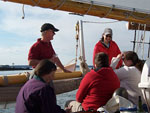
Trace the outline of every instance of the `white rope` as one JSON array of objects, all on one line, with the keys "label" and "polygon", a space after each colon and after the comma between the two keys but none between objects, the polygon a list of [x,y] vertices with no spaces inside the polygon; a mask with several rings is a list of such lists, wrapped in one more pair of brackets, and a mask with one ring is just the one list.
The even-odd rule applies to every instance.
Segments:
[{"label": "white rope", "polygon": [[[140,28],[141,24],[139,22],[138,27],[138,34],[137,39],[138,37],[137,41],[140,42],[140,37],[139,39],[140,35]],[[138,53],[139,49],[140,43],[135,44],[137,45],[136,48],[136,53]]]},{"label": "white rope", "polygon": [[87,21],[82,21],[85,23],[90,23],[103,24],[110,24],[111,23],[122,22],[118,20],[115,21],[107,22],[99,22]]},{"label": "white rope", "polygon": [[140,44],[139,48],[140,46],[140,52],[139,52],[142,60],[142,48],[143,36],[143,31],[141,31],[141,35]]},{"label": "white rope", "polygon": [[79,21],[78,21],[75,27],[76,29],[76,59],[75,60],[77,64],[77,59],[78,53],[79,41],[78,43],[79,39]]},{"label": "white rope", "polygon": [[142,59],[144,59],[144,48],[145,36],[146,28],[146,24],[144,24],[144,30],[143,43],[143,50],[141,51],[143,51],[142,55]]}]

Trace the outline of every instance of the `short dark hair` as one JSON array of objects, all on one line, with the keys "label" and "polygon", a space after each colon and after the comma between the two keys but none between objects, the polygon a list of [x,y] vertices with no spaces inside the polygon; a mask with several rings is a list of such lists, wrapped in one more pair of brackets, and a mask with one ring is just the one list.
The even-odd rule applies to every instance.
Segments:
[{"label": "short dark hair", "polygon": [[109,67],[109,62],[108,55],[103,52],[99,52],[101,53],[97,53],[95,57],[95,63],[97,67]]},{"label": "short dark hair", "polygon": [[41,76],[40,77],[50,73],[53,71],[57,71],[55,70],[57,69],[55,64],[54,63],[50,61],[45,59],[46,60],[41,60],[37,66],[36,66],[34,70],[34,74],[37,76]]}]

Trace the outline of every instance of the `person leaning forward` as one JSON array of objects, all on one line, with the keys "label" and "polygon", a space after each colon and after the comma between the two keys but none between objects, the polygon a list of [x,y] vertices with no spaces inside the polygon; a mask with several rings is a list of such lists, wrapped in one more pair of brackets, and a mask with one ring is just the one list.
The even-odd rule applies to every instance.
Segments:
[{"label": "person leaning forward", "polygon": [[41,28],[41,35],[42,37],[38,39],[36,43],[33,44],[29,51],[28,57],[28,61],[29,65],[33,67],[34,69],[36,66],[41,60],[46,59],[47,59],[53,62],[54,63],[64,71],[62,72],[70,72],[69,70],[65,69],[59,58],[56,54],[51,43],[51,39],[52,41],[55,34],[55,32],[57,32],[60,30],[56,28],[51,24],[49,23],[46,23],[42,25]]},{"label": "person leaning forward", "polygon": [[65,110],[61,109],[62,108],[58,105],[57,104],[56,100],[56,96],[54,92],[54,90],[48,83],[54,79],[54,75],[56,70],[56,65],[50,61],[48,60],[41,60],[34,70],[34,74],[35,74],[34,78],[27,81],[23,86],[19,92],[18,96],[17,97],[16,102],[15,113],[70,113],[71,107],[69,108],[65,108]]}]

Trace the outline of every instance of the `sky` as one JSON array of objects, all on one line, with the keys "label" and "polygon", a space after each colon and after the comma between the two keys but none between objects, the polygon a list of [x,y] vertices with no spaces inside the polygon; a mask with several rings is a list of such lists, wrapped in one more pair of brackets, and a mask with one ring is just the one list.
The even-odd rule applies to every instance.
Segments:
[{"label": "sky", "polygon": [[[65,65],[71,61],[76,58],[76,41],[75,39],[76,35],[75,26],[77,22],[81,20],[83,21],[98,22],[96,23],[83,23],[83,30],[85,50],[85,57],[88,65],[92,65],[93,50],[95,45],[100,39],[103,32],[106,27],[112,28],[113,32],[113,39],[118,45],[121,51],[127,51],[133,49],[133,45],[131,42],[134,38],[134,30],[128,30],[127,26],[128,22],[109,19],[86,15],[82,16],[72,15],[67,12],[37,7],[34,7],[26,5],[24,7],[25,14],[25,18],[22,19],[23,14],[22,7],[24,5],[8,2],[0,1],[0,65],[12,65],[13,63],[16,65],[28,65],[28,54],[29,50],[33,43],[35,43],[37,39],[41,37],[40,28],[42,24],[46,23],[50,23],[60,30],[54,37],[54,40],[52,40],[52,44],[54,49],[61,61]],[[146,59],[148,45],[144,45],[144,53]],[[149,41],[149,36],[150,36],[148,32],[146,32],[145,37],[145,41]],[[145,33],[139,30],[138,37]],[[78,54],[77,59],[80,55],[80,51],[78,48]],[[140,56],[143,52],[140,52],[139,55]],[[143,48],[143,45],[138,46]],[[78,62],[79,65],[79,59]]]}]

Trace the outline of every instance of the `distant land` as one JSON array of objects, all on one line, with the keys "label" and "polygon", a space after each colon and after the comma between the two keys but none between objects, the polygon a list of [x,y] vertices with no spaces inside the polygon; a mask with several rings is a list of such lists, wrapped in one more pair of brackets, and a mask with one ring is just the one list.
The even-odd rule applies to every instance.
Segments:
[{"label": "distant land", "polygon": [[[28,65],[0,65],[0,71],[4,71],[15,70],[32,70],[32,67]],[[90,65],[88,66],[90,69],[94,67]],[[75,67],[79,68],[81,66],[78,65]]]},{"label": "distant land", "polygon": [[4,71],[13,70],[32,70],[32,67],[28,65],[0,65],[0,71]]}]

